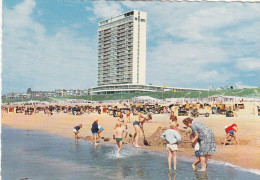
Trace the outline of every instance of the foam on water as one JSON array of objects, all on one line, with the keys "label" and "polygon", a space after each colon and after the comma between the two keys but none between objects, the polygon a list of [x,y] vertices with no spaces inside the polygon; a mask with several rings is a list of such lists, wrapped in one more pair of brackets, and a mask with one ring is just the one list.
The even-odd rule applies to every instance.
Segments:
[{"label": "foam on water", "polygon": [[240,167],[232,164],[232,163],[220,161],[213,160],[209,160],[209,162],[207,163],[211,164],[215,164],[222,165],[228,167],[230,167],[240,170],[253,173],[257,175],[260,175],[260,170],[254,169],[249,169]]},{"label": "foam on water", "polygon": [[[249,169],[240,167],[228,162],[219,161],[211,159],[209,159],[208,163],[210,164],[214,164],[223,166],[230,167],[240,170],[253,173],[257,175],[260,175],[260,170],[256,169]],[[196,156],[192,157],[178,156],[178,160],[181,161],[192,163],[196,160]],[[162,156],[162,157],[168,154],[166,153],[156,152],[150,152],[155,154],[154,155],[158,156]]]},{"label": "foam on water", "polygon": [[132,156],[134,156],[138,154],[140,154],[138,153],[143,150],[140,149],[138,149],[131,147],[133,146],[128,145],[124,145],[122,149],[119,154],[116,153],[118,148],[117,145],[107,145],[112,147],[112,151],[108,152],[107,151],[106,157],[107,155],[108,159],[117,159],[128,158]]}]

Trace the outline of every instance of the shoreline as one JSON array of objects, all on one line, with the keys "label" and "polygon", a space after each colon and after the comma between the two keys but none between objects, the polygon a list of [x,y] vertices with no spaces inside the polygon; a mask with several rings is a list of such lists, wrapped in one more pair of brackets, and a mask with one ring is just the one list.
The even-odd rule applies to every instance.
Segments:
[{"label": "shoreline", "polygon": [[[226,161],[222,161],[211,159],[209,162],[209,164],[222,164],[225,166],[231,167],[238,168],[243,171],[245,171],[258,175],[260,175],[260,169],[248,168],[244,168]],[[150,146],[142,146],[140,149],[150,152],[156,153],[159,155],[163,155],[160,153],[164,153],[166,157],[167,155],[167,151],[163,151],[155,148],[147,148]],[[36,131],[50,135],[57,135],[66,138],[73,139],[73,137],[69,137],[63,136],[59,134],[48,133],[44,131],[30,129],[26,129],[10,127],[10,126],[2,124],[2,126],[6,126],[5,127],[19,130],[23,130],[23,131],[27,130]],[[192,165],[193,160],[187,158],[191,158],[193,156],[188,156],[184,154],[181,153],[177,159],[177,161],[179,157],[182,160],[180,161],[190,162]],[[116,144],[111,141],[104,141],[98,145],[115,145],[116,147]],[[86,141],[86,142],[90,143],[90,141],[83,138],[79,138],[78,140]],[[184,148],[180,148],[179,147],[178,153],[180,149],[183,150],[180,152],[183,152]],[[125,143],[124,145],[128,145],[133,146],[129,143]],[[195,157],[194,155],[194,159],[195,161]]]},{"label": "shoreline", "polygon": [[[73,126],[82,123],[83,127],[80,131],[79,136],[83,141],[91,135],[90,126],[94,119],[98,117],[100,126],[101,125],[106,129],[101,133],[101,137],[110,138],[110,140],[106,142],[102,139],[101,144],[116,144],[112,138],[112,133],[116,118],[103,114],[99,115],[95,113],[81,116],[75,116],[64,114],[54,114],[53,116],[49,117],[43,114],[37,114],[30,116],[26,116],[22,114],[2,114],[2,125],[12,128],[27,130],[34,130],[50,134],[64,136],[62,137],[74,138],[74,134],[72,132]],[[218,152],[213,154],[211,159],[225,163],[229,163],[238,167],[247,169],[260,170],[260,150],[259,131],[248,133],[250,131],[243,131],[247,134],[246,136],[242,134],[242,129],[238,132],[244,136],[238,136],[239,140],[243,143],[239,146],[235,145],[228,145],[224,147],[220,145],[221,138],[219,131],[223,134],[223,128],[218,131],[219,127],[213,129],[211,124],[213,123],[213,128],[216,123],[209,119],[198,118],[204,123],[210,127],[215,133]],[[153,118],[153,122],[150,122],[144,125],[144,128],[146,136],[156,140],[153,136],[159,127],[167,127],[169,123],[167,115],[158,115]],[[179,147],[178,156],[183,156],[192,160],[195,160],[194,152],[187,142],[180,143],[186,147]],[[149,141],[152,146],[146,146],[142,145],[141,149],[154,152],[166,152],[165,145],[159,143],[162,142],[153,142]],[[256,118],[254,122],[248,123],[243,128],[251,129],[255,122],[260,122],[260,118]],[[129,132],[133,132],[132,123],[128,123]],[[178,117],[178,122],[180,123],[180,127],[184,127],[181,121],[182,117]],[[122,141],[129,144],[130,138],[127,138]],[[132,116],[132,121],[138,117]],[[239,127],[244,124],[237,123]],[[212,118],[220,119],[221,116]],[[260,129],[258,124],[256,127]],[[229,121],[232,119],[226,119]],[[197,121],[198,119],[193,119]],[[217,125],[222,127],[222,125]]]}]

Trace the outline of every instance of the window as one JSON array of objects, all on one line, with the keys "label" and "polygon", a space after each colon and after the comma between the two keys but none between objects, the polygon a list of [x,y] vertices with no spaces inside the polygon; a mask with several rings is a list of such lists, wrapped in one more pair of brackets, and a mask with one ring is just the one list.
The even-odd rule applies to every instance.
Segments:
[{"label": "window", "polygon": [[145,19],[141,19],[141,22],[145,22]]},{"label": "window", "polygon": [[135,20],[137,20],[137,17],[135,17]]}]

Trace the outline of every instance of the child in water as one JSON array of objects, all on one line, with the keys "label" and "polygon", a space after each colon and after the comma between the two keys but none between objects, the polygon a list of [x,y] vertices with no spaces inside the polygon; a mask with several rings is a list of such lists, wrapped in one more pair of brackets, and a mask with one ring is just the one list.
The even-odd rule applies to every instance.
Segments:
[{"label": "child in water", "polygon": [[101,134],[100,136],[101,132],[105,129],[103,127],[99,125],[98,128],[99,129],[98,132],[98,138],[100,141],[101,138]]},{"label": "child in water", "polygon": [[123,133],[126,131],[121,127],[121,123],[117,123],[114,131],[113,138],[114,140],[115,138],[118,146],[117,154],[119,154],[119,153],[122,149],[122,141]]},{"label": "child in water", "polygon": [[192,147],[194,148],[195,154],[195,155],[197,159],[192,165],[193,170],[197,169],[197,164],[200,163],[199,147],[198,138],[194,136],[196,135],[192,134],[190,135],[190,139],[192,143]]},{"label": "child in water", "polygon": [[73,131],[75,135],[74,138],[74,139],[78,139],[78,134],[81,127],[82,129],[82,124],[78,124],[80,125],[74,127]]},{"label": "child in water", "polygon": [[127,131],[128,128],[126,123],[124,119],[124,116],[121,112],[120,117],[117,122],[118,123],[120,123],[122,128],[125,130],[125,138],[126,138],[128,134],[128,129]]},{"label": "child in water", "polygon": [[173,159],[174,170],[176,170],[177,164],[177,157],[178,143],[179,145],[181,141],[181,137],[177,130],[178,124],[178,123],[174,121],[170,125],[170,129],[167,129],[161,136],[162,139],[166,141],[166,148],[168,151],[168,162],[169,170],[171,170],[171,159]]}]

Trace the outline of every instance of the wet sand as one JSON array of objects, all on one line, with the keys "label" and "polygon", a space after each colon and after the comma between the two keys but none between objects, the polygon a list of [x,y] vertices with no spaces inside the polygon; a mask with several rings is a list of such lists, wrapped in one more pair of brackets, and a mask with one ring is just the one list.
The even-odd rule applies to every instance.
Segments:
[{"label": "wet sand", "polygon": [[[194,119],[194,121],[200,121],[204,123],[213,130],[215,135],[218,153],[213,154],[212,159],[231,163],[244,168],[256,169],[260,169],[260,116],[254,116],[226,117],[222,115],[212,115],[207,118],[202,116]],[[9,114],[2,112],[1,124],[14,128],[36,130],[67,137],[74,138],[73,127],[81,123],[83,126],[79,134],[80,138],[88,140],[91,135],[91,125],[97,117],[99,120],[99,125],[102,125],[105,129],[101,135],[110,140],[106,142],[101,141],[101,143],[116,143],[112,138],[114,127],[118,118],[115,118],[106,114],[100,114],[94,113],[77,116],[69,115],[65,113],[61,113],[48,116],[42,113],[30,115],[18,114]],[[157,114],[153,116],[153,120],[145,123],[144,126],[145,133],[148,141],[151,146],[146,146],[142,145],[142,148],[148,149],[154,151],[166,152],[164,142],[159,138],[164,129],[169,126],[169,114]],[[182,142],[179,146],[178,156],[187,156],[195,159],[193,149],[189,140],[190,129],[185,129],[182,120],[187,116],[178,117],[179,126],[179,130],[182,136]],[[230,145],[222,146],[225,136],[224,125],[230,125],[235,122],[238,126],[237,137],[240,143],[239,147],[233,140],[228,144]],[[133,134],[134,130],[132,123],[128,123],[129,132]],[[129,137],[123,140],[126,143],[131,143],[131,139]],[[131,116],[131,122],[137,120],[137,116]],[[141,146],[142,139],[140,139],[140,144]]]}]

